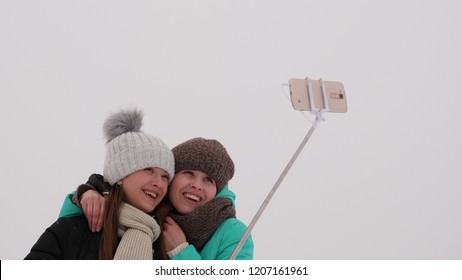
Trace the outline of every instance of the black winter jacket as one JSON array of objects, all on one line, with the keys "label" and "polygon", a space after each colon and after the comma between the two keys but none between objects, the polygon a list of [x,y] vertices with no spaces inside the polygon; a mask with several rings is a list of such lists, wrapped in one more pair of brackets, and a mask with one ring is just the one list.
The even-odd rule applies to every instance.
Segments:
[{"label": "black winter jacket", "polygon": [[94,260],[99,259],[98,255],[101,236],[101,233],[95,233],[91,232],[88,226],[88,223],[84,215],[71,217],[64,217],[59,219],[44,232],[32,248],[30,253],[24,259],[39,259],[43,260],[48,259],[52,259],[77,260],[81,259]]}]

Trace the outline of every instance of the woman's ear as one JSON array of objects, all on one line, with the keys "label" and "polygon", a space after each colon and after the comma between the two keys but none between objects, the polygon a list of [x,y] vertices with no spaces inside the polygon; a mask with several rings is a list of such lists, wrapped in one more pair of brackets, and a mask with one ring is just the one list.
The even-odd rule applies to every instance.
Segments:
[{"label": "woman's ear", "polygon": [[122,179],[116,182],[117,187],[118,186],[122,186],[123,184],[123,179]]}]

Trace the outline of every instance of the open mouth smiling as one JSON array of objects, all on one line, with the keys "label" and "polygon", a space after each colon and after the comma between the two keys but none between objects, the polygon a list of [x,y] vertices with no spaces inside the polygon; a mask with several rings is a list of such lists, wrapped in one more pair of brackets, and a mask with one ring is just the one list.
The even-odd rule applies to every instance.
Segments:
[{"label": "open mouth smiling", "polygon": [[154,199],[155,199],[159,196],[157,194],[152,192],[146,191],[144,191],[144,193]]},{"label": "open mouth smiling", "polygon": [[188,193],[184,193],[184,196],[188,199],[195,202],[199,202],[203,200],[199,197],[195,195]]}]

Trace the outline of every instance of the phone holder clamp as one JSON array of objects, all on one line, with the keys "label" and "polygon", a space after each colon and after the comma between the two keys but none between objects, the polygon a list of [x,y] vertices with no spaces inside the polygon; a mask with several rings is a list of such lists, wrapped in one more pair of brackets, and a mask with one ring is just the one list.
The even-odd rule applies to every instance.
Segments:
[{"label": "phone holder clamp", "polygon": [[325,84],[323,80],[319,79],[321,85],[321,89],[323,98],[324,108],[316,108],[315,105],[312,86],[311,80],[307,76],[305,79],[307,82],[307,88],[308,96],[310,103],[310,111],[312,115],[313,113],[316,117],[317,122],[313,122],[316,126],[318,121],[325,121],[324,117],[324,113],[329,111],[329,106],[327,96],[327,92]]}]

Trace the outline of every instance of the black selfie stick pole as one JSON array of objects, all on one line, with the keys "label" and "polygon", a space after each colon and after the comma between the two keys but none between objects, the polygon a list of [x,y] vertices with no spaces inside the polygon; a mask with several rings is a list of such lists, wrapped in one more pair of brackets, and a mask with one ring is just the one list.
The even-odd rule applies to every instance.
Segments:
[{"label": "black selfie stick pole", "polygon": [[230,260],[234,260],[248,237],[250,233],[253,228],[274,194],[285,177],[295,161],[316,128],[319,121],[322,120],[322,114],[318,114],[312,125],[312,126],[293,156],[283,171],[273,187],[260,207],[258,211],[251,222],[231,255]]}]

